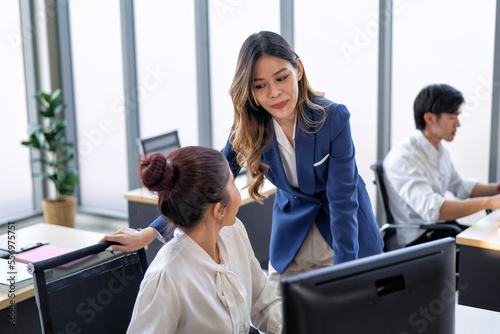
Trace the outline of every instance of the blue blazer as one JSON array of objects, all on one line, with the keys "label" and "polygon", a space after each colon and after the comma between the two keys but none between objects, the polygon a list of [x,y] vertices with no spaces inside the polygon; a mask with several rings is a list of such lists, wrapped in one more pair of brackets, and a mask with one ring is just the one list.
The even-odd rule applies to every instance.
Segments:
[{"label": "blue blazer", "polygon": [[[314,222],[334,253],[334,263],[340,263],[382,252],[383,243],[365,185],[357,170],[354,145],[352,140],[349,121],[350,115],[346,107],[323,98],[313,97],[311,101],[322,106],[329,106],[325,122],[319,130],[313,133],[305,132],[296,126],[295,144],[296,164],[299,189],[293,188],[288,182],[283,166],[276,137],[272,128],[273,135],[262,155],[262,162],[270,166],[265,176],[277,187],[274,204],[270,246],[270,262],[278,273],[282,274],[296,255]],[[223,151],[235,173],[240,169],[236,161],[236,154],[228,141]],[[305,112],[310,119],[317,121],[321,115],[305,106]]]},{"label": "blue blazer", "polygon": [[[314,222],[317,226],[319,231],[334,251],[334,263],[340,263],[382,252],[383,243],[364,183],[358,172],[355,160],[355,151],[351,135],[349,121],[350,115],[345,105],[335,104],[324,98],[312,97],[313,102],[322,106],[328,106],[326,121],[318,131],[311,133],[306,132],[296,127],[295,143],[296,163],[299,188],[294,188],[288,183],[271,121],[268,122],[272,135],[262,155],[262,162],[269,166],[266,176],[277,188],[274,202],[270,246],[270,262],[278,273],[282,274],[296,255]],[[226,157],[235,176],[241,168],[236,161],[236,154],[228,141],[222,152]],[[310,119],[318,121],[319,117],[318,112],[305,107],[305,112]],[[166,225],[160,216],[151,226],[160,231]]]}]

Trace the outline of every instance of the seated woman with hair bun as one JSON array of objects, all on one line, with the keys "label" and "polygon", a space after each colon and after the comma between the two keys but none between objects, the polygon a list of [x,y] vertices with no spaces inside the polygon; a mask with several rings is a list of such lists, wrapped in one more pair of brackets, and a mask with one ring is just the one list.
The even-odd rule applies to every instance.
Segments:
[{"label": "seated woman with hair bun", "polygon": [[158,209],[176,228],[170,241],[162,247],[150,265],[141,284],[127,333],[166,333],[193,334],[248,333],[252,325],[265,333],[282,333],[282,309],[281,301],[256,259],[243,224],[235,217],[241,201],[239,190],[235,187],[233,175],[223,154],[211,148],[192,146],[175,150],[166,157],[158,153],[150,154],[142,159],[140,165],[140,176],[145,187],[158,193]]}]

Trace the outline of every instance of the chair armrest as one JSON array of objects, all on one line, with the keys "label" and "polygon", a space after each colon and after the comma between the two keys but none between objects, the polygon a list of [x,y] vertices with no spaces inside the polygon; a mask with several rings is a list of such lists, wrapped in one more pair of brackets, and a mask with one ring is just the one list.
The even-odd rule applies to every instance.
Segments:
[{"label": "chair armrest", "polygon": [[440,223],[438,224],[423,224],[419,225],[420,228],[428,230],[452,230],[458,234],[462,232],[462,230],[459,226],[451,224]]},{"label": "chair armrest", "polygon": [[387,223],[380,227],[380,232],[382,232],[388,229],[420,229],[422,225],[409,225],[395,224],[391,224]]},{"label": "chair armrest", "polygon": [[386,223],[379,229],[381,233],[388,229],[425,229],[430,231],[431,230],[452,230],[457,233],[457,234],[462,232],[462,230],[459,226],[452,224],[438,223],[440,224],[430,224],[410,225],[394,224],[390,224]]}]

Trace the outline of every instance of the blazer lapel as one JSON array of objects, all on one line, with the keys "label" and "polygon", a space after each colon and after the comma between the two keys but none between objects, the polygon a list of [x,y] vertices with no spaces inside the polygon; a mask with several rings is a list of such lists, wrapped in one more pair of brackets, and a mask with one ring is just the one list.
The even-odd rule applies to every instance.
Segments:
[{"label": "blazer lapel", "polygon": [[306,133],[297,126],[297,130],[295,138],[295,150],[296,160],[297,176],[300,190],[304,193],[309,195],[313,195],[315,191],[315,179],[314,164],[315,142],[315,134]]},{"label": "blazer lapel", "polygon": [[284,170],[278,143],[275,136],[274,129],[272,129],[274,138],[270,142],[269,147],[263,152],[262,157],[262,162],[268,165],[269,169],[267,173],[267,176],[276,187],[280,188],[289,192],[295,192],[292,187],[289,183],[287,179],[286,174]]}]

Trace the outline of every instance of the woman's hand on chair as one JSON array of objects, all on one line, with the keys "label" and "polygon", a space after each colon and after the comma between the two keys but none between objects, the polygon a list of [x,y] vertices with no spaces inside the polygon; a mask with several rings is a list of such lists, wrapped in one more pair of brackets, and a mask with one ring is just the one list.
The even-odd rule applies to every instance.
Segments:
[{"label": "woman's hand on chair", "polygon": [[113,245],[107,250],[114,251],[123,251],[128,252],[137,250],[146,246],[150,243],[157,237],[157,233],[155,229],[151,227],[148,227],[140,231],[130,228],[126,227],[122,227],[115,233],[104,236],[99,242],[110,241],[119,243],[119,245]]}]

